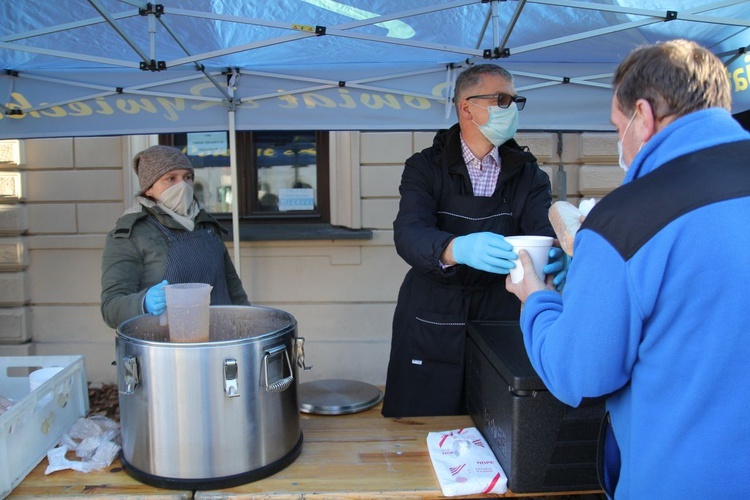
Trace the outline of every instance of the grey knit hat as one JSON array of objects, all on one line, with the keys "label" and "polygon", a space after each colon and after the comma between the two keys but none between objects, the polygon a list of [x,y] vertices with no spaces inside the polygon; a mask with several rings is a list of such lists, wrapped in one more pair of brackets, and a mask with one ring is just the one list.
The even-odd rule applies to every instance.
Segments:
[{"label": "grey knit hat", "polygon": [[178,149],[170,146],[157,145],[148,148],[140,152],[135,155],[132,162],[133,168],[138,176],[140,190],[138,195],[142,195],[146,191],[162,176],[170,171],[180,169],[187,169],[194,175],[194,169],[187,156]]}]

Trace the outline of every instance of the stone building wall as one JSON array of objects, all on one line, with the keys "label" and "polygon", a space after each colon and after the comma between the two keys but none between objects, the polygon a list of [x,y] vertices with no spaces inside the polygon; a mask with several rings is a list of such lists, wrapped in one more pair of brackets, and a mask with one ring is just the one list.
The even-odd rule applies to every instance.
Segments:
[{"label": "stone building wall", "polygon": [[[99,310],[101,255],[106,234],[131,200],[133,179],[129,163],[133,154],[155,140],[143,137],[28,139],[0,145],[0,356],[84,354],[88,379],[94,383],[115,382],[114,331],[103,323]],[[407,267],[394,250],[392,225],[399,203],[398,187],[405,158],[431,144],[433,132],[332,132],[331,214],[333,224],[371,229],[372,239],[355,240],[242,241],[239,254],[243,281],[253,304],[279,308],[292,313],[298,321],[298,334],[306,338],[306,360],[314,368],[301,374],[302,381],[330,378],[356,379],[379,385],[384,383],[390,345],[391,323],[396,297]],[[621,183],[623,173],[618,167],[615,133],[533,133],[519,133],[516,140],[530,148],[552,180],[553,195],[562,187],[571,202],[590,197],[600,197]]]}]

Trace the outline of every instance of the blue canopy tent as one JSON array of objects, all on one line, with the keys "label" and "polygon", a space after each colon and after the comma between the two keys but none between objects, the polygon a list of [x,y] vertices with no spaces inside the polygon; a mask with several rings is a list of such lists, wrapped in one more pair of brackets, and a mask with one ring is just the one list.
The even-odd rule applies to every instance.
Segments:
[{"label": "blue canopy tent", "polygon": [[3,3],[0,31],[0,138],[16,138],[146,133],[227,129],[227,110],[235,111],[238,130],[324,129],[328,130],[433,129],[451,124],[451,85],[458,71],[473,63],[494,62],[507,67],[516,74],[518,91],[530,99],[521,119],[524,130],[612,130],[608,120],[612,70],[628,51],[639,44],[677,37],[691,38],[709,47],[726,61],[733,80],[736,111],[744,111],[750,101],[749,79],[750,2],[733,0],[611,0],[589,1],[556,0],[500,1],[464,0],[295,0],[256,1],[238,0],[166,0],[161,5],[127,0],[29,0]]},{"label": "blue canopy tent", "polygon": [[[138,134],[228,130],[232,142],[235,130],[435,130],[455,123],[451,99],[456,74],[473,63],[494,62],[514,72],[518,92],[529,99],[520,120],[523,130],[612,130],[609,118],[612,73],[621,59],[638,44],[679,37],[690,38],[710,48],[724,60],[732,80],[736,113],[750,108],[750,53],[750,2],[737,0],[242,0],[164,0],[161,4],[130,0],[27,0],[0,4],[0,139]],[[231,158],[233,185],[236,181],[236,160]],[[235,205],[234,235],[239,235]]]}]

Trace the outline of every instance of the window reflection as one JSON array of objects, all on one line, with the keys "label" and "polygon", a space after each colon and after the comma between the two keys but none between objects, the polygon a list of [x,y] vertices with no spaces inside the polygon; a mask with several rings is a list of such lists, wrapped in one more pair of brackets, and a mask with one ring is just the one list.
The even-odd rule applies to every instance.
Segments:
[{"label": "window reflection", "polygon": [[317,206],[317,189],[316,146],[314,133],[302,134],[295,132],[276,132],[272,133],[255,133],[256,161],[258,184],[258,208],[263,211],[279,212],[315,210]]},{"label": "window reflection", "polygon": [[233,194],[231,175],[229,137],[227,131],[214,132],[197,132],[160,135],[160,143],[177,147],[187,155],[195,169],[195,195],[209,213],[228,216],[232,211],[233,196],[237,196],[237,209],[240,216],[250,220],[264,222],[329,221],[328,174],[328,134],[312,131],[237,131],[237,185]]},{"label": "window reflection", "polygon": [[196,197],[205,209],[211,213],[220,213],[231,212],[232,196],[228,132],[205,132],[181,134],[175,134],[174,145],[183,151],[189,158],[194,167],[195,173],[194,189]]}]

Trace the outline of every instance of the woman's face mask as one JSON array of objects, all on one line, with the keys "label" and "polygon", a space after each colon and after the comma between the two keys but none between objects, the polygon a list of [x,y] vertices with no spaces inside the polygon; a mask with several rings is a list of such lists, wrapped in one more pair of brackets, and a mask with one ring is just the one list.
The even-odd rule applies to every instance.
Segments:
[{"label": "woman's face mask", "polygon": [[518,110],[516,104],[512,103],[508,108],[501,108],[496,105],[485,107],[471,101],[467,101],[476,106],[487,109],[489,116],[487,123],[481,125],[475,123],[480,131],[494,146],[498,147],[506,142],[514,136],[518,128]]},{"label": "woman's face mask", "polygon": [[194,196],[194,190],[192,185],[185,181],[181,181],[162,192],[158,199],[159,203],[176,213],[183,216],[187,216],[189,208],[193,202]]}]

